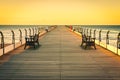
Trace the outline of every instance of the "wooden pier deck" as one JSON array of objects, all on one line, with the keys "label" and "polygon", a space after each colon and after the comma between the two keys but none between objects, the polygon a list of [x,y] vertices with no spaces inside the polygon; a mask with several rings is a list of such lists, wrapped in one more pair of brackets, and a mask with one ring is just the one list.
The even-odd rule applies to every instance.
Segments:
[{"label": "wooden pier deck", "polygon": [[[120,80],[120,60],[118,56],[107,52],[109,52],[110,51],[101,50],[103,49],[97,46],[97,50],[91,49],[85,50],[80,47],[81,42],[80,37],[71,32],[65,27],[58,27],[52,31],[45,34],[40,40],[40,42],[41,46],[35,49],[33,48],[29,48],[25,50],[24,49],[23,47],[19,48],[11,53],[4,56],[7,60],[5,62],[4,59],[0,59],[0,61],[2,64],[0,66],[0,80]],[[14,54],[11,56],[9,55]]]}]

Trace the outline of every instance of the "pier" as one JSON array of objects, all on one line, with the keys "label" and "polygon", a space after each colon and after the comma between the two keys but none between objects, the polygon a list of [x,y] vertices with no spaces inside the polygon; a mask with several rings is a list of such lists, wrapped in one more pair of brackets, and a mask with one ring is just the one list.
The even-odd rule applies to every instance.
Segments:
[{"label": "pier", "polygon": [[81,41],[81,36],[78,35],[72,31],[69,30],[69,28],[62,26],[58,27],[56,27],[56,28],[46,33],[42,36],[40,37],[39,42],[41,46],[34,49],[33,47],[28,47],[28,48],[24,50],[24,45],[0,57],[0,80],[120,80],[120,57],[105,49],[101,47],[96,45],[97,50],[93,50],[95,49],[91,47],[90,48],[86,50],[80,47]]}]

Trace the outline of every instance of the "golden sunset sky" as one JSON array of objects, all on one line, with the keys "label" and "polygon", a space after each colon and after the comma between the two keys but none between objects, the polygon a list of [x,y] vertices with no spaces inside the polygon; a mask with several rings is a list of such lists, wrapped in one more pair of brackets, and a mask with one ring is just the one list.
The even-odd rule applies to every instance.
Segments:
[{"label": "golden sunset sky", "polygon": [[117,24],[115,25],[120,24],[120,0],[0,0],[0,24],[37,24],[46,25],[71,24],[75,25],[86,24]]}]

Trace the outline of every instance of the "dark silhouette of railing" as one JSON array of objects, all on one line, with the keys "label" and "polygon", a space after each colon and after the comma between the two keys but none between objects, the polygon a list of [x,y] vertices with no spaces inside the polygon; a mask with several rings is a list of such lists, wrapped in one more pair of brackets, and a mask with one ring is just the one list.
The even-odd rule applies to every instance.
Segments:
[{"label": "dark silhouette of railing", "polygon": [[31,36],[31,28],[29,28],[29,36]]},{"label": "dark silhouette of railing", "polygon": [[25,36],[27,36],[27,30],[25,29],[24,28],[25,32]]},{"label": "dark silhouette of railing", "polygon": [[120,33],[118,33],[117,40],[117,48],[120,49]]},{"label": "dark silhouette of railing", "polygon": [[103,30],[100,30],[99,33],[99,42],[101,42],[101,31]]},{"label": "dark silhouette of railing", "polygon": [[3,55],[5,51],[4,50],[5,50],[4,45],[4,36],[2,32],[0,30],[1,38],[1,48],[3,49]]},{"label": "dark silhouette of railing", "polygon": [[21,43],[22,45],[22,33],[21,29],[19,29],[20,33],[20,39],[19,40]]}]

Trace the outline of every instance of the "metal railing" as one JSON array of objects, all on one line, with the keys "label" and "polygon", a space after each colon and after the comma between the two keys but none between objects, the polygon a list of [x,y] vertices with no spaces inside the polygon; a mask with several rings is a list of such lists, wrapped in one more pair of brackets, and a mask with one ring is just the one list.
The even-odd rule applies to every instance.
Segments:
[{"label": "metal railing", "polygon": [[3,49],[3,55],[5,51],[4,50],[5,50],[4,45],[4,36],[2,32],[0,30],[1,38],[1,48]]},{"label": "metal railing", "polygon": [[13,30],[11,30],[12,34],[12,43],[14,46],[14,50],[15,48],[15,34]]},{"label": "metal railing", "polygon": [[19,29],[20,33],[19,41],[21,42],[22,45],[22,33],[21,29]]},{"label": "metal railing", "polygon": [[120,55],[120,33],[117,31],[113,31],[103,30],[99,29],[101,30],[97,29],[92,29],[80,27],[74,27],[74,28],[76,32],[80,33],[80,35],[83,34],[89,35],[90,36],[97,39],[95,40],[96,44],[105,48],[115,53],[116,54]]},{"label": "metal railing", "polygon": [[[44,33],[45,31],[45,27],[33,27],[35,28],[31,27],[29,28],[27,28],[23,29],[25,28],[16,30],[10,30],[3,33],[3,31],[0,31],[0,39],[1,37],[0,44],[0,56],[5,54],[9,52],[10,51],[11,51],[20,46],[24,44],[25,44],[25,37],[28,36],[34,35],[39,33],[43,31]],[[2,35],[5,33],[6,33],[6,35]],[[50,26],[49,29],[51,28]]]}]

